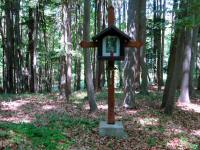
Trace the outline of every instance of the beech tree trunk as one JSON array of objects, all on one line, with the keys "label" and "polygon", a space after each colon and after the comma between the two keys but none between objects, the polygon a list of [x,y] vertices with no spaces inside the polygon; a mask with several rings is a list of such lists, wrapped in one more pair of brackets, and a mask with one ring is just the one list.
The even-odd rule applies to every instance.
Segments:
[{"label": "beech tree trunk", "polygon": [[[71,25],[71,14],[68,1],[62,4],[62,17],[63,27],[62,25],[63,34],[62,38],[63,44],[63,52],[61,60],[62,64],[61,65],[61,72],[60,91],[62,98],[64,98],[67,100],[69,100],[69,96],[71,93],[71,89],[72,71],[72,50]],[[65,95],[64,93],[65,91]]]},{"label": "beech tree trunk", "polygon": [[147,94],[148,92],[148,78],[147,80],[148,73],[148,69],[146,63],[146,55],[145,51],[146,45],[146,0],[140,0],[139,7],[139,22],[138,20],[139,24],[138,32],[137,34],[138,40],[142,41],[144,43],[143,47],[142,47],[139,49],[140,53],[140,59],[142,72],[141,76],[142,80],[141,87],[141,91],[143,94]]},{"label": "beech tree trunk", "polygon": [[[136,87],[135,82],[137,77],[136,73],[137,75],[139,71],[137,65],[138,67],[138,63],[137,50],[133,48],[127,48],[125,52],[125,57],[124,76],[125,96],[124,103],[124,107],[127,108],[131,109],[135,107],[135,89]],[[136,29],[135,20],[137,10],[138,2],[137,0],[129,0],[128,13],[128,30],[129,36],[131,36],[135,41],[136,39],[136,32],[135,27]]]},{"label": "beech tree trunk", "polygon": [[[96,65],[96,80],[95,85],[96,91],[102,90],[103,87],[105,82],[105,66],[104,61],[100,60],[97,60]],[[105,20],[106,22],[105,15],[106,5],[105,1],[103,2],[100,0],[98,0],[97,7],[97,32],[99,32],[102,30],[100,29],[105,29]],[[102,22],[102,14],[103,16],[103,25]],[[102,6],[103,8],[103,15],[102,12]],[[98,53],[95,54],[98,55]]]},{"label": "beech tree trunk", "polygon": [[[85,73],[86,81],[87,91],[89,103],[90,108],[90,112],[95,112],[97,109],[95,94],[94,89],[92,73],[90,58],[90,50],[88,49],[84,49],[84,53],[85,69]],[[90,0],[84,0],[84,25],[83,36],[84,40],[89,41],[90,37],[89,35],[90,31]]]},{"label": "beech tree trunk", "polygon": [[36,81],[35,82],[36,70],[36,66],[35,62],[36,58],[34,57],[36,57],[35,52],[35,45],[34,41],[35,43],[34,34],[35,29],[34,26],[34,13],[33,8],[29,7],[29,23],[28,21],[29,35],[28,33],[29,40],[28,49],[30,50],[28,50],[30,54],[30,92],[33,93],[35,92],[35,83]]},{"label": "beech tree trunk", "polygon": [[13,11],[12,13],[13,2],[9,0],[6,0],[5,2],[5,6],[6,24],[6,53],[5,51],[6,59],[6,82],[6,89],[5,89],[7,93],[15,93],[14,84],[14,60],[13,62],[14,54],[14,38],[13,21]]},{"label": "beech tree trunk", "polygon": [[[169,95],[169,91],[170,85],[172,79],[175,63],[177,48],[178,40],[180,32],[180,30],[176,28],[174,30],[174,34],[171,35],[171,39],[170,54],[168,61],[167,78],[165,85],[165,89],[164,89],[162,101],[161,108],[165,108],[167,100]],[[174,0],[173,9],[177,9],[178,7],[178,5],[177,0]],[[176,24],[174,23],[176,18],[178,18],[178,15],[176,14],[172,14],[172,18],[174,19],[173,22],[174,26]]]},{"label": "beech tree trunk", "polygon": [[154,11],[154,31],[153,29],[154,33],[154,52],[157,57],[156,65],[157,69],[157,78],[156,78],[158,85],[158,90],[161,90],[162,83],[163,81],[162,82],[162,77],[160,76],[162,76],[161,72],[162,68],[161,68],[162,66],[161,61],[162,63],[161,58],[162,60],[161,55],[161,9],[160,11],[161,0],[160,0],[160,4],[158,0],[154,0],[154,5],[153,3]]},{"label": "beech tree trunk", "polygon": [[190,70],[189,85],[189,93],[192,97],[194,94],[194,90],[195,84],[194,86],[195,81],[194,83],[195,78],[193,76],[195,69],[195,62],[197,61],[196,57],[197,59],[197,51],[198,45],[197,38],[198,40],[199,27],[195,27],[193,30],[192,45],[192,52],[191,57]]},{"label": "beech tree trunk", "polygon": [[175,51],[175,59],[173,63],[173,55],[172,58],[172,64],[171,64],[173,67],[171,71],[169,73],[168,79],[169,84],[164,88],[169,88],[167,89],[166,89],[168,93],[166,93],[166,98],[164,102],[163,103],[163,107],[165,103],[165,113],[171,115],[173,111],[175,99],[175,97],[178,81],[177,82],[178,77],[177,75],[181,61],[180,59],[180,55],[181,55],[184,48],[184,44],[183,46],[182,42],[185,38],[184,29],[180,30],[178,37],[178,41],[177,46],[178,46]]},{"label": "beech tree trunk", "polygon": [[182,103],[190,103],[189,92],[189,82],[190,70],[190,66],[192,50],[192,38],[193,34],[192,29],[188,29],[188,27],[185,32],[185,38],[186,36],[184,43],[185,43],[184,52],[183,64],[182,68],[182,72],[183,76],[182,74],[181,90],[180,97],[179,95],[178,101]]},{"label": "beech tree trunk", "polygon": [[72,39],[71,35],[72,37],[71,32],[71,9],[68,7],[70,6],[68,2],[66,5],[67,13],[66,22],[67,42],[67,48],[66,46],[67,50],[66,48],[67,54],[67,74],[66,78],[67,76],[66,82],[67,80],[67,99],[69,99],[69,95],[71,94],[71,88],[72,72]]}]

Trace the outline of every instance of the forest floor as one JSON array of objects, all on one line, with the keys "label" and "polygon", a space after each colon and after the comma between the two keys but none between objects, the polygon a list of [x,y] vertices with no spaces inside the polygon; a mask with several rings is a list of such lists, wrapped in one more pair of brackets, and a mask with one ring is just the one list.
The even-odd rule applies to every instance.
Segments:
[{"label": "forest floor", "polygon": [[124,94],[118,89],[115,94],[116,100],[116,120],[122,120],[129,138],[125,139],[121,139],[105,137],[100,137],[98,133],[98,126],[100,121],[105,119],[107,108],[107,91],[97,93],[97,101],[99,110],[95,113],[91,114],[88,113],[89,106],[87,100],[86,92],[77,92],[72,94],[69,103],[59,99],[57,94],[40,94],[32,95],[28,94],[18,95],[0,95],[0,149],[18,149],[22,150],[39,149],[49,149],[54,150],[58,149],[85,150],[93,149],[106,150],[119,150],[150,149],[154,150],[177,149],[183,150],[184,149],[198,150],[200,147],[200,98],[192,98],[192,104],[185,106],[177,105],[172,116],[166,116],[159,108],[163,94],[155,91],[146,96],[138,94],[136,95],[137,109],[133,110],[126,110],[122,107]]}]

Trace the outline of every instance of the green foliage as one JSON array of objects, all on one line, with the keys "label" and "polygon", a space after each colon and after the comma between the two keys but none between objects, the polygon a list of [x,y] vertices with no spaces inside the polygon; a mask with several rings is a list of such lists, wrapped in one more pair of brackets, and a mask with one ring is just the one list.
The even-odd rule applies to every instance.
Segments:
[{"label": "green foliage", "polygon": [[156,145],[157,141],[158,140],[154,137],[150,136],[147,140],[147,143],[149,147],[152,147]]},{"label": "green foliage", "polygon": [[33,96],[37,99],[41,101],[45,100],[46,96],[49,100],[51,100],[55,98],[52,94],[50,95],[44,93],[42,94],[33,94],[25,93],[23,94],[0,94],[0,101],[12,101],[21,99],[32,98]]},{"label": "green foliage", "polygon": [[6,131],[4,131],[0,130],[0,136],[1,140],[3,138],[8,138],[9,137],[9,133]]},{"label": "green foliage", "polygon": [[199,145],[197,144],[190,144],[190,146],[191,150],[199,150]]},{"label": "green foliage", "polygon": [[62,131],[54,129],[51,129],[47,127],[37,127],[32,124],[27,124],[23,123],[19,124],[5,123],[1,123],[0,126],[1,129],[8,130],[11,134],[12,135],[10,140],[12,144],[13,143],[19,144],[21,143],[25,140],[31,141],[31,144],[36,148],[40,148],[44,147],[47,149],[57,149],[58,143],[62,141],[65,141],[64,146],[65,144],[65,148],[68,148],[72,143],[73,145],[73,141],[72,141],[63,135]]},{"label": "green foliage", "polygon": [[40,126],[47,126],[52,129],[56,129],[73,128],[80,127],[85,129],[88,130],[93,128],[96,127],[97,123],[98,122],[94,120],[90,120],[83,118],[74,118],[70,117],[65,113],[59,113],[49,112],[49,113],[42,115],[36,115],[37,119],[35,123]]},{"label": "green foliage", "polygon": [[0,133],[0,137],[7,138],[8,138],[11,143],[16,144],[21,144],[26,143],[26,147],[31,147],[34,149],[46,149],[50,150],[61,149],[68,149],[71,145],[75,143],[75,140],[70,137],[68,137],[66,133],[64,131],[69,128],[78,128],[88,132],[93,128],[97,126],[97,121],[93,120],[90,120],[82,118],[74,118],[70,117],[65,113],[59,113],[52,112],[42,115],[38,115],[36,116],[36,120],[33,124],[27,123],[21,123],[17,124],[13,123],[5,123],[7,122],[0,123],[0,129],[2,130]]},{"label": "green foliage", "polygon": [[161,101],[162,97],[162,93],[160,92],[152,92],[148,93],[148,95],[144,95],[139,93],[140,94],[136,94],[136,99],[140,100],[155,101]]}]

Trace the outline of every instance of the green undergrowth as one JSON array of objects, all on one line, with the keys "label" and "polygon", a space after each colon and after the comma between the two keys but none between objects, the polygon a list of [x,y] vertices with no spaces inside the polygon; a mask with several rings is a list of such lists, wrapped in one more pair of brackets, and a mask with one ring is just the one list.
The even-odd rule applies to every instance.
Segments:
[{"label": "green undergrowth", "polygon": [[47,99],[52,100],[56,98],[56,96],[51,94],[43,94],[39,93],[35,94],[26,93],[24,94],[0,94],[0,101],[13,101],[22,99],[26,99],[30,98],[32,99],[34,97],[38,99],[36,100],[45,100]]},{"label": "green undergrowth", "polygon": [[[76,143],[75,139],[72,138],[74,137],[69,137],[67,133],[63,131],[69,130],[75,128],[89,132],[93,127],[94,129],[97,125],[97,121],[83,118],[73,118],[68,116],[64,113],[58,113],[52,112],[45,114],[36,116],[36,121],[32,123],[21,123],[17,124],[15,123],[1,122],[0,125],[0,139],[2,139],[5,141],[9,141],[10,145],[23,145],[23,149],[41,149],[54,150],[69,149],[70,146]],[[7,146],[6,148],[9,149],[13,149],[11,147]]]}]

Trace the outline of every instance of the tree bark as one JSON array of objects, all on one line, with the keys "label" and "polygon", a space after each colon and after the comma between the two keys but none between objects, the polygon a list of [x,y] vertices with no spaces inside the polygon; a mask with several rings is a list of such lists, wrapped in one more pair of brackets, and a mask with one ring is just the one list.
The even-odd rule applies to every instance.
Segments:
[{"label": "tree bark", "polygon": [[195,87],[194,83],[194,79],[193,75],[194,76],[193,74],[195,70],[195,62],[197,61],[196,56],[197,58],[197,50],[198,46],[197,43],[198,45],[197,38],[198,40],[199,27],[195,27],[193,30],[192,45],[192,53],[191,57],[190,70],[189,85],[189,93],[192,97],[194,94],[194,87]]},{"label": "tree bark", "polygon": [[[164,89],[162,101],[161,108],[163,108],[167,105],[166,104],[168,98],[170,85],[172,78],[174,68],[175,64],[176,53],[177,49],[178,40],[180,32],[180,30],[176,28],[175,23],[176,18],[178,18],[178,15],[176,14],[172,14],[172,21],[174,26],[175,26],[174,30],[174,34],[171,35],[171,39],[170,54],[168,61],[167,78],[165,85],[165,89]],[[175,10],[179,7],[178,6],[177,0],[174,0],[173,7],[174,11]]]},{"label": "tree bark", "polygon": [[14,64],[13,60],[14,56],[14,37],[13,20],[13,11],[12,13],[13,2],[9,0],[7,1],[5,1],[5,6],[6,24],[6,42],[7,48],[5,53],[6,55],[6,68],[7,66],[6,73],[6,89],[5,89],[7,93],[15,93],[14,84]]},{"label": "tree bark", "polygon": [[156,57],[157,55],[157,61],[156,65],[157,69],[157,78],[156,78],[158,85],[158,90],[161,90],[162,82],[163,82],[162,79],[161,75],[162,77],[161,70],[162,70],[161,65],[162,67],[161,62],[161,24],[160,26],[161,22],[161,11],[159,6],[161,5],[161,4],[157,2],[159,1],[154,0],[154,5],[153,3],[154,11],[154,31],[153,29],[154,35],[154,49],[153,47],[154,51]]},{"label": "tree bark", "polygon": [[[138,69],[138,63],[137,50],[133,48],[127,48],[125,52],[125,57],[124,76],[124,80],[125,92],[124,107],[127,108],[131,109],[135,107],[135,90],[136,86],[135,83],[137,76],[139,70]],[[135,22],[135,18],[137,14],[138,16],[136,9],[138,1],[136,0],[129,0],[128,13],[128,30],[129,36],[131,36],[135,41],[136,39],[136,33],[135,29],[136,27]]]},{"label": "tree bark", "polygon": [[163,103],[163,107],[165,103],[165,113],[171,115],[173,111],[174,105],[174,100],[176,92],[176,89],[178,82],[177,80],[178,78],[177,74],[179,69],[180,63],[181,63],[180,56],[183,50],[181,49],[184,49],[184,45],[182,44],[182,40],[183,41],[185,37],[184,30],[182,30],[184,29],[180,30],[178,38],[178,48],[176,48],[175,55],[174,65],[173,64],[173,57],[172,60],[172,64],[170,64],[174,66],[173,69],[169,72],[169,77],[168,75],[169,84],[164,88],[169,88],[165,90],[167,90],[166,96],[166,100]]},{"label": "tree bark", "polygon": [[[89,49],[84,49],[84,54],[85,68],[85,72],[87,88],[88,100],[89,100],[90,112],[95,112],[97,109],[95,94],[94,89],[92,73],[91,66],[90,57],[90,53]],[[89,41],[90,37],[89,35],[90,31],[90,0],[84,0],[84,25],[83,36],[84,40]]]},{"label": "tree bark", "polygon": [[67,5],[66,3],[66,7],[67,11],[66,9],[67,14],[66,21],[67,39],[67,64],[66,63],[67,67],[67,74],[66,78],[67,76],[66,82],[67,80],[67,91],[66,96],[67,94],[67,99],[69,99],[69,95],[71,94],[71,88],[72,72],[72,41],[71,26],[71,11],[69,5],[70,7],[69,2]]},{"label": "tree bark", "polygon": [[147,94],[148,92],[148,78],[147,80],[148,73],[148,69],[146,63],[146,55],[145,51],[146,45],[146,0],[140,0],[139,9],[139,23],[138,36],[138,40],[143,41],[144,45],[139,49],[140,53],[140,57],[142,73],[141,76],[142,80],[141,87],[141,91],[143,94]]},{"label": "tree bark", "polygon": [[34,9],[30,7],[29,8],[29,20],[28,24],[29,32],[28,36],[29,38],[28,50],[30,54],[30,92],[32,93],[36,92],[35,91],[36,86],[35,88],[36,77],[36,62],[35,47],[35,38],[34,36],[35,28],[34,24],[35,25],[34,13]]},{"label": "tree bark", "polygon": [[190,103],[189,92],[189,82],[190,70],[190,66],[192,50],[192,33],[193,35],[192,29],[188,29],[188,27],[185,32],[185,38],[186,36],[184,43],[185,43],[184,52],[184,56],[182,70],[182,74],[183,74],[182,78],[181,87],[181,91],[180,95],[178,99],[179,102],[184,103]]}]

